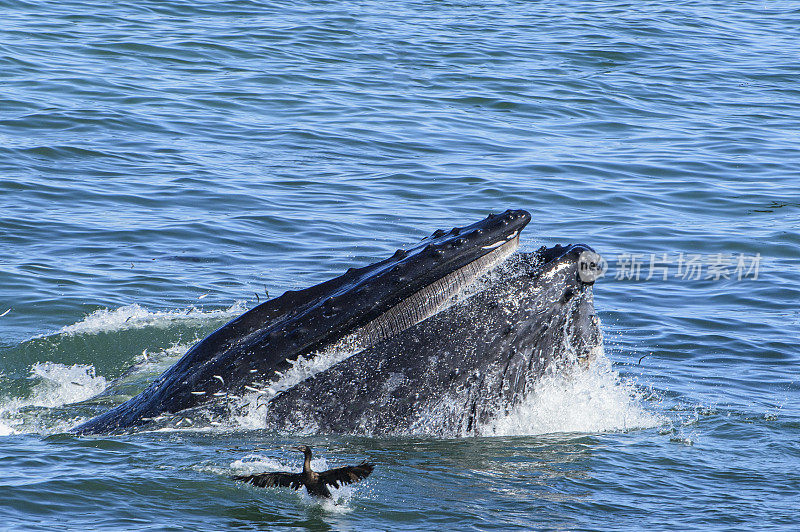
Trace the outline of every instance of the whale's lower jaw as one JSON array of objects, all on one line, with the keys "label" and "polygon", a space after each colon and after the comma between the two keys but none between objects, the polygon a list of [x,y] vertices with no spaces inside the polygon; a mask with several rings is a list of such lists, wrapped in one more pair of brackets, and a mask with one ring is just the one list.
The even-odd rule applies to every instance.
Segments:
[{"label": "whale's lower jaw", "polygon": [[[523,254],[516,256],[497,269],[493,280],[483,290],[427,319],[348,358],[272,398],[266,406],[266,425],[268,429],[297,433],[337,433],[368,435],[409,435],[420,434],[453,437],[481,434],[494,420],[507,414],[531,392],[542,375],[589,363],[602,346],[602,336],[593,305],[591,286],[579,279],[577,258],[586,245],[558,249],[554,259],[542,253]],[[542,264],[543,257],[551,258],[548,263]]]}]

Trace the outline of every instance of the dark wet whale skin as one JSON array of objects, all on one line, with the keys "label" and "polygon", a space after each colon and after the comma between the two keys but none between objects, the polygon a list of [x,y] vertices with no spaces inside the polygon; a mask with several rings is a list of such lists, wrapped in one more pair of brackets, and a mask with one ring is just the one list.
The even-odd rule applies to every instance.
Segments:
[{"label": "dark wet whale skin", "polygon": [[582,251],[592,249],[582,244],[566,247],[558,246],[512,257],[495,274],[496,281],[484,290],[391,338],[356,354],[273,398],[268,405],[266,428],[294,432],[345,433],[376,435],[425,433],[452,437],[475,434],[495,417],[507,413],[546,371],[589,358],[602,339],[593,305],[591,287],[578,277],[578,259]]},{"label": "dark wet whale skin", "polygon": [[132,427],[163,413],[173,413],[211,401],[216,393],[241,394],[254,380],[267,381],[288,368],[298,357],[311,354],[333,343],[379,316],[408,297],[442,277],[488,254],[490,246],[520,232],[530,220],[530,214],[523,210],[508,210],[465,227],[457,227],[447,232],[439,230],[416,246],[406,250],[398,250],[392,257],[362,268],[351,269],[341,276],[300,291],[289,291],[248,311],[220,328],[196,344],[177,362],[141,393],[128,401],[72,429],[79,434],[108,432]]}]

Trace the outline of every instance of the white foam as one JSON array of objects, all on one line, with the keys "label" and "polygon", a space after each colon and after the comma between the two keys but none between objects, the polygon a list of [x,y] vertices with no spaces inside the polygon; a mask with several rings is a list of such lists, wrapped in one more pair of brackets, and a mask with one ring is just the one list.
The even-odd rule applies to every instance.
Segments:
[{"label": "white foam", "polygon": [[96,375],[94,367],[90,365],[67,365],[49,362],[41,362],[33,365],[30,370],[30,377],[37,380],[27,398],[13,398],[0,401],[0,435],[7,435],[28,432],[65,430],[74,423],[74,420],[64,421],[63,426],[47,427],[35,416],[23,411],[31,407],[53,408],[88,399],[106,388],[107,382],[104,377]]},{"label": "white foam", "polygon": [[266,393],[253,392],[244,394],[241,398],[230,398],[232,412],[228,426],[235,429],[244,429],[248,430],[263,429],[265,424],[267,403],[274,394],[271,390]]},{"label": "white foam", "polygon": [[237,301],[230,307],[226,309],[212,310],[207,311],[195,308],[166,311],[151,311],[135,303],[114,309],[100,309],[87,316],[83,320],[64,327],[57,333],[66,335],[87,334],[93,334],[148,327],[168,327],[177,322],[194,321],[204,321],[238,316],[247,309],[245,301]]},{"label": "white foam", "polygon": [[481,429],[484,436],[536,435],[555,433],[590,433],[620,431],[656,427],[666,423],[667,419],[646,409],[643,395],[634,382],[624,382],[613,368],[610,361],[604,354],[599,354],[589,368],[576,367],[573,371],[546,376],[538,382],[535,390],[507,415],[498,418]]}]

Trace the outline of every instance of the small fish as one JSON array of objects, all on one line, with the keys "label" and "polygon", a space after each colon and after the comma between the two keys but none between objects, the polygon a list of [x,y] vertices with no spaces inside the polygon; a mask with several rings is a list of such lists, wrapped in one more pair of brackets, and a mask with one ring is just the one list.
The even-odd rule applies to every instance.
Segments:
[{"label": "small fish", "polygon": [[0,318],[1,317],[5,316],[10,313],[12,309],[10,308],[8,308],[4,313],[0,314]]},{"label": "small fish", "polygon": [[141,417],[142,421],[150,422],[151,421],[157,421],[161,420],[166,419],[167,416],[161,415],[154,417]]},{"label": "small fish", "polygon": [[198,297],[198,300],[201,300],[205,298],[210,294],[207,293],[205,294],[204,294]]}]

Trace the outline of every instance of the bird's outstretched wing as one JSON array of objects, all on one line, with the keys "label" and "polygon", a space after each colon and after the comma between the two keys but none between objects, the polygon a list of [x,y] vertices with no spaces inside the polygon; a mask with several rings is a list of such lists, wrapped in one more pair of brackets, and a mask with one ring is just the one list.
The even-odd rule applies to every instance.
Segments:
[{"label": "bird's outstretched wing", "polygon": [[279,472],[264,473],[251,475],[236,475],[231,477],[232,479],[246,482],[258,487],[285,487],[297,490],[303,485],[302,481],[301,474],[297,473]]},{"label": "bird's outstretched wing", "polygon": [[374,464],[365,462],[358,465],[335,468],[319,473],[319,478],[322,483],[330,485],[336,489],[341,485],[351,484],[367,477],[374,470]]}]

